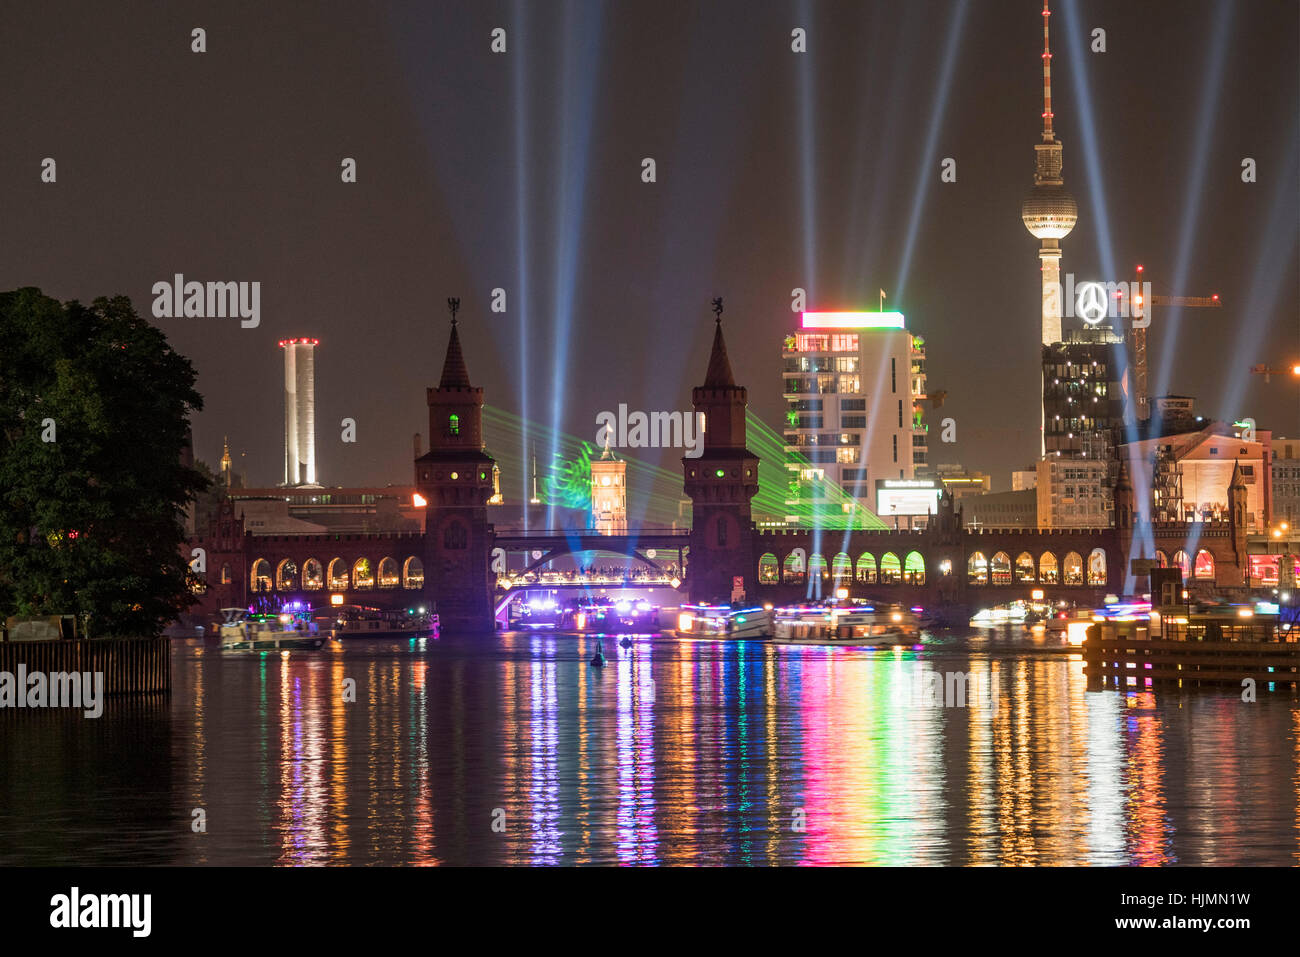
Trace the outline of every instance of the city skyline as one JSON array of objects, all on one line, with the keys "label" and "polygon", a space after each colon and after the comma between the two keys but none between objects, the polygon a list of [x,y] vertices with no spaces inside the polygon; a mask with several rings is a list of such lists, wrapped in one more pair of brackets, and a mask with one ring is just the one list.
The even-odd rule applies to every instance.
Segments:
[{"label": "city skyline", "polygon": [[[214,464],[227,434],[253,485],[272,485],[283,468],[283,431],[271,348],[281,337],[320,337],[317,375],[319,480],[340,486],[406,482],[419,396],[435,376],[444,295],[463,296],[462,330],[488,394],[526,419],[584,436],[601,408],[685,409],[689,398],[688,356],[707,348],[709,297],[726,296],[734,362],[750,389],[751,410],[776,429],[784,413],[774,344],[796,327],[790,291],[806,289],[809,308],[876,308],[878,288],[927,342],[931,387],[946,390],[958,441],[931,444],[931,463],[956,462],[992,473],[996,489],[1037,456],[1039,418],[1036,284],[1027,267],[1035,245],[1016,214],[1031,181],[1024,148],[1041,130],[1038,4],[939,3],[893,8],[836,5],[763,9],[743,18],[728,4],[710,5],[684,28],[674,9],[627,4],[614,19],[581,4],[554,21],[510,4],[412,14],[360,12],[353,32],[324,31],[293,51],[276,50],[278,86],[250,20],[233,13],[209,22],[209,52],[189,51],[189,23],[176,14],[142,22],[137,56],[150,55],[153,80],[182,74],[187,111],[171,110],[169,84],[138,91],[123,77],[92,93],[93,68],[68,68],[68,118],[128,90],[175,117],[176,129],[161,140],[138,128],[110,154],[86,154],[82,141],[19,109],[20,136],[61,161],[56,184],[39,183],[36,156],[0,159],[4,176],[33,182],[12,204],[10,234],[48,240],[3,251],[11,286],[33,284],[66,299],[120,290],[147,316],[152,284],[179,271],[200,280],[261,281],[263,318],[256,329],[217,319],[154,320],[198,369],[206,409],[195,417],[196,455]],[[1249,366],[1295,350],[1296,166],[1296,90],[1281,78],[1296,55],[1295,31],[1278,29],[1294,7],[1260,4],[1261,13],[1211,4],[1061,4],[1052,19],[1054,111],[1080,213],[1062,269],[1081,278],[1124,281],[1141,261],[1158,294],[1222,294],[1225,307],[1209,316],[1162,311],[1151,331],[1152,390],[1196,395],[1206,418],[1252,417],[1279,436],[1300,432],[1291,386],[1248,375]],[[874,57],[826,26],[846,18],[900,52]],[[1149,73],[1150,110],[1131,104],[1131,70]],[[51,232],[77,208],[88,226],[55,245]],[[556,383],[598,368],[581,393],[560,399]],[[502,475],[507,500],[522,498],[528,476]],[[229,73],[232,44],[251,60],[246,79]],[[229,97],[209,103],[198,79],[230,85]],[[807,53],[792,52],[790,30],[805,23]],[[1257,160],[1258,182],[1241,183],[1240,159]],[[1093,24],[1106,29],[1107,52],[1090,52]],[[339,441],[343,417],[357,420],[357,443]],[[357,159],[357,183],[340,181],[343,158]],[[490,32],[507,29],[507,52],[492,54]],[[656,158],[657,182],[641,182],[642,158]],[[956,183],[941,182],[941,160],[956,159]],[[491,312],[496,288],[506,291],[506,313]],[[780,88],[763,90],[763,70],[782,77]],[[35,39],[22,55],[55,56]],[[1173,348],[1178,364],[1162,371],[1160,357]],[[1223,44],[1221,83],[1209,82]],[[326,82],[319,68],[330,57],[338,64]],[[358,75],[360,61],[388,68]]]}]

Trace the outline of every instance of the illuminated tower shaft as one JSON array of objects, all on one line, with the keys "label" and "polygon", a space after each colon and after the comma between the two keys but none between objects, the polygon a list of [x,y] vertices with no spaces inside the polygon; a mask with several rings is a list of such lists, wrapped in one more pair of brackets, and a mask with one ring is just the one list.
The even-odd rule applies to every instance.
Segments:
[{"label": "illuminated tower shaft", "polygon": [[[1028,231],[1040,241],[1040,257],[1042,291],[1041,314],[1041,341],[1043,346],[1050,346],[1062,340],[1060,268],[1061,250],[1060,241],[1071,232],[1077,220],[1077,204],[1064,185],[1062,177],[1062,145],[1054,134],[1051,98],[1051,61],[1048,0],[1044,0],[1042,9],[1044,40],[1042,56],[1043,89],[1042,142],[1035,144],[1036,161],[1033,189],[1022,205],[1022,220]],[[1040,426],[1045,440],[1045,414]]]},{"label": "illuminated tower shaft", "polygon": [[315,439],[314,372],[314,350],[318,343],[316,339],[303,338],[279,341],[279,345],[285,350],[285,458],[284,485],[289,486],[317,484]]}]

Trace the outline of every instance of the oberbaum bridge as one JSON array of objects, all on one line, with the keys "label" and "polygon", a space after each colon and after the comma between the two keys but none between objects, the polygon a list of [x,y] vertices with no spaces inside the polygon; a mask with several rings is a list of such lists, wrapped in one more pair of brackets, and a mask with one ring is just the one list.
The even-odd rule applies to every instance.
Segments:
[{"label": "oberbaum bridge", "polygon": [[[482,429],[483,390],[471,384],[453,313],[440,384],[427,390],[430,449],[414,461],[416,488],[428,504],[424,532],[253,536],[227,500],[194,544],[207,549],[199,611],[214,621],[220,608],[247,607],[261,592],[318,606],[323,591],[335,602],[396,609],[423,604],[438,613],[444,633],[491,633],[509,595],[497,578],[509,565],[502,556],[523,557],[525,574],[562,556],[595,551],[619,554],[667,576],[670,558],[685,574],[673,585],[692,603],[762,602],[783,605],[846,588],[850,597],[914,604],[963,624],[974,610],[1018,599],[1064,600],[1096,608],[1108,594],[1146,591],[1148,563],[1196,569],[1187,588],[1227,595],[1247,587],[1247,494],[1239,473],[1234,469],[1225,519],[1209,522],[1146,522],[1139,528],[1134,492],[1123,465],[1114,488],[1114,527],[1057,529],[966,527],[950,493],[940,495],[937,513],[924,528],[844,531],[755,528],[750,503],[758,490],[758,457],[746,448],[747,388],[736,384],[726,350],[719,312],[704,381],[691,392],[694,410],[706,417],[702,455],[682,460],[685,493],[692,502],[690,531],[633,530],[624,535],[555,531],[497,534],[489,518],[494,460],[485,450]],[[828,563],[817,546],[838,548]]]}]

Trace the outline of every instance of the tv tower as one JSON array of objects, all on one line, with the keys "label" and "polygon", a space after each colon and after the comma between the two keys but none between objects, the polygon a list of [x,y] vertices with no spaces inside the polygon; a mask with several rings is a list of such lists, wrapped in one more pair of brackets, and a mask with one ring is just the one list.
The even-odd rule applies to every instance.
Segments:
[{"label": "tv tower", "polygon": [[1060,289],[1059,279],[1061,251],[1059,241],[1070,233],[1077,220],[1078,208],[1075,200],[1065,188],[1061,177],[1062,161],[1062,145],[1054,135],[1051,99],[1051,62],[1048,0],[1044,0],[1042,9],[1044,46],[1042,55],[1044,104],[1042,142],[1035,145],[1036,165],[1033,189],[1022,205],[1022,220],[1030,233],[1041,241],[1040,251],[1042,292],[1042,345],[1051,345],[1062,340]]}]

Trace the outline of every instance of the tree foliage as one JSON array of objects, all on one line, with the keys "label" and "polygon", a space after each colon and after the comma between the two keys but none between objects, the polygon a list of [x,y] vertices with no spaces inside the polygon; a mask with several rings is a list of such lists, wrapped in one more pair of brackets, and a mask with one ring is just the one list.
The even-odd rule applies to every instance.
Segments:
[{"label": "tree foliage", "polygon": [[88,614],[92,635],[153,635],[193,602],[193,578],[185,551],[184,508],[207,485],[202,473],[182,463],[191,413],[202,407],[191,362],[171,348],[162,332],[137,315],[127,297],[98,298],[88,307],[74,301],[63,304],[32,287],[0,293],[0,614]]}]

